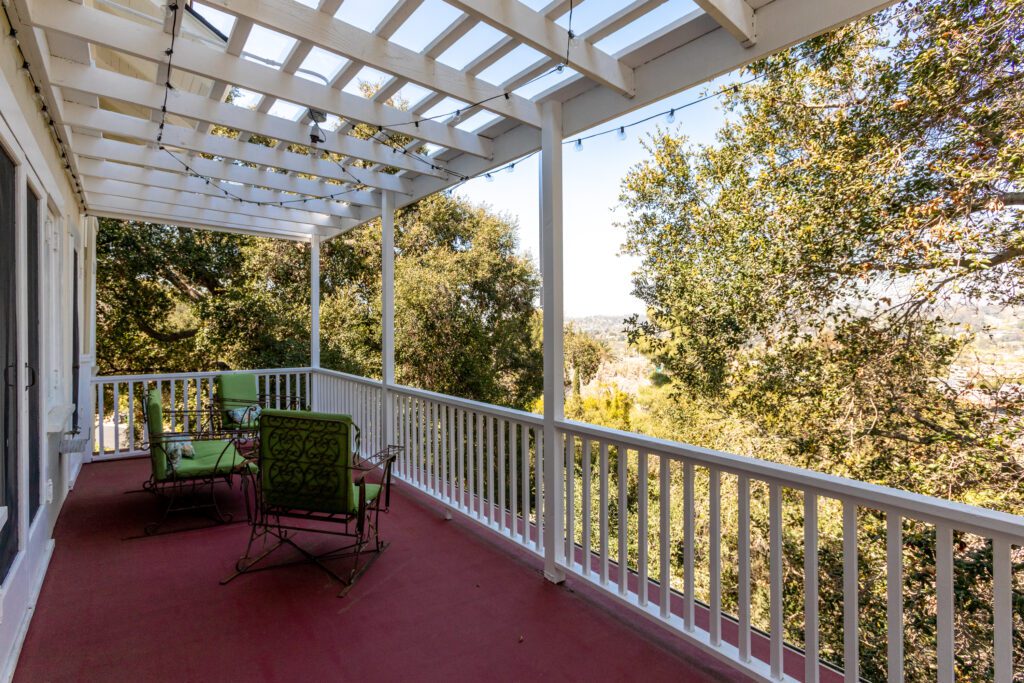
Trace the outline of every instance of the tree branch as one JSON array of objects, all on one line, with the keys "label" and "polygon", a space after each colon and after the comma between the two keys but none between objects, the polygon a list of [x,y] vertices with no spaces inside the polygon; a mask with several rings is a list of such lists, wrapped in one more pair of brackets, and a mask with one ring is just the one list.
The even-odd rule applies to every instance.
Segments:
[{"label": "tree branch", "polygon": [[191,338],[198,334],[198,328],[189,329],[173,332],[162,332],[156,329],[146,320],[140,317],[135,319],[136,324],[142,332],[151,338],[157,341],[167,343],[171,343]]}]

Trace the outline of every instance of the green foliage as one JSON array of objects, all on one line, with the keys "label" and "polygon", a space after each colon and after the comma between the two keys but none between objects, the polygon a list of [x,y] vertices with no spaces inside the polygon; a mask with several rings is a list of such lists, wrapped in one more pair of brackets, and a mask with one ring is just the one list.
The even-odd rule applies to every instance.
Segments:
[{"label": "green foliage", "polygon": [[588,384],[596,375],[602,363],[608,359],[609,353],[606,345],[592,336],[576,329],[574,325],[570,323],[565,326],[563,338],[565,386],[571,388],[571,395],[579,398],[582,386]]},{"label": "green foliage", "polygon": [[[309,363],[310,253],[307,244],[103,219],[98,246],[98,354],[101,373],[209,370],[224,365],[235,368],[304,366]],[[530,328],[539,281],[530,260],[517,255],[513,223],[464,201],[439,194],[398,213],[396,224],[396,370],[400,383],[503,405],[526,406],[538,395],[541,385],[541,354]],[[375,222],[323,244],[321,258],[321,362],[326,367],[372,376],[380,375],[380,224]]]},{"label": "green foliage", "polygon": [[[1024,509],[1021,411],[1024,397],[1015,384],[956,387],[946,380],[972,335],[951,321],[953,306],[1023,303],[1024,258],[1024,80],[1024,3],[1011,0],[921,0],[902,4],[751,66],[757,81],[725,91],[727,118],[714,145],[693,145],[673,131],[660,131],[648,140],[649,158],[630,170],[622,184],[621,203],[628,213],[626,251],[643,259],[634,291],[647,305],[647,318],[630,321],[630,340],[653,359],[664,380],[644,398],[640,428],[650,433],[1020,514]],[[990,548],[982,538],[957,536],[958,680],[986,680],[992,661],[981,644],[989,641]],[[908,629],[907,681],[934,678],[934,577],[935,532],[924,525],[906,525],[905,556],[923,569],[908,572],[906,584]],[[870,680],[885,678],[884,587],[866,579],[862,585],[862,667]],[[862,575],[874,576],[884,564],[884,514],[865,511],[860,522]],[[823,598],[823,649],[838,661],[842,648],[840,595]],[[842,555],[836,516],[822,516],[821,564],[826,575],[837,577]],[[801,538],[785,538],[787,567],[802,563]],[[796,530],[802,523],[799,498],[786,497]],[[787,639],[801,642],[800,619],[787,620]],[[787,613],[801,614],[787,578]]]}]

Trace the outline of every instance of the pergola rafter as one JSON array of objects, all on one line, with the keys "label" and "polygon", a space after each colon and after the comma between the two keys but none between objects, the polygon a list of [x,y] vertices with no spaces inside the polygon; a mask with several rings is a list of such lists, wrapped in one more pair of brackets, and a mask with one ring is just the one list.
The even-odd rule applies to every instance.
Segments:
[{"label": "pergola rafter", "polygon": [[[200,133],[190,128],[166,125],[163,131],[163,145],[255,165],[280,169],[304,175],[333,180],[348,184],[359,184],[380,189],[386,189],[408,195],[412,191],[408,181],[397,176],[352,166],[343,167],[333,162],[316,157],[252,143],[242,142],[224,136]],[[65,121],[74,127],[88,129],[112,136],[132,138],[145,142],[156,139],[159,124],[106,110],[92,109],[68,102],[63,115]]]},{"label": "pergola rafter", "polygon": [[206,0],[207,4],[232,14],[265,24],[286,35],[305,41],[308,45],[335,52],[358,61],[370,62],[377,69],[467,102],[487,101],[481,107],[537,127],[541,124],[539,106],[517,95],[510,95],[495,86],[412,51],[386,39],[354,27],[290,0]]},{"label": "pergola rafter", "polygon": [[[226,161],[192,157],[182,154],[183,158],[196,173],[208,178],[313,197],[326,197],[337,194],[341,200],[358,205],[380,208],[380,194],[363,190],[352,190],[343,186],[232,163]],[[76,152],[83,157],[145,167],[180,174],[188,174],[180,162],[159,150],[141,145],[81,135],[76,141]]]},{"label": "pergola rafter", "polygon": [[[78,162],[84,178],[107,179],[128,182],[153,187],[225,198],[224,189],[248,202],[269,205],[283,205],[293,211],[327,214],[360,222],[366,219],[367,214],[362,208],[337,202],[231,183],[222,182],[171,172],[82,157]],[[300,216],[296,222],[303,222]]]},{"label": "pergola rafter", "polygon": [[[224,226],[229,203],[261,210],[234,213],[246,222],[280,220],[319,229],[326,220],[344,229],[380,215],[383,192],[399,207],[539,150],[545,102],[559,102],[560,130],[566,138],[727,72],[822,31],[889,4],[893,0],[696,0],[700,9],[645,33],[612,55],[597,44],[630,29],[666,0],[632,0],[604,11],[588,4],[586,28],[579,30],[566,15],[586,1],[552,0],[536,11],[517,0],[442,0],[460,12],[421,49],[413,51],[391,39],[424,7],[423,0],[394,0],[372,30],[361,29],[335,16],[344,0],[321,0],[312,7],[297,0],[196,0],[234,18],[227,35],[218,37],[163,0],[152,0],[153,8],[121,7],[113,0],[89,8],[71,0],[14,0],[20,18],[71,61],[40,53],[51,111],[70,141],[72,172],[89,180],[89,196],[103,195],[108,211],[116,195],[136,186],[166,207],[176,204],[212,215]],[[476,53],[458,57],[459,69],[444,63],[445,54],[483,23],[502,34]],[[255,29],[276,33],[289,46],[282,55],[262,54],[250,39]],[[321,74],[324,84],[309,78],[314,50],[336,56],[337,72]],[[352,93],[351,81],[368,67],[386,76],[373,92]],[[311,111],[336,116],[341,123],[314,143]],[[410,83],[427,90],[405,111],[389,104]],[[225,102],[229,89],[237,87],[258,97],[252,109]],[[539,93],[540,83],[524,89],[564,62],[571,70]],[[170,93],[162,112],[168,58],[184,85]],[[512,70],[506,59],[522,45],[541,53]],[[103,53],[93,63],[76,55],[90,47]],[[482,110],[490,114],[474,127],[462,123]],[[443,100],[462,115],[435,114]],[[134,60],[132,69],[119,68],[121,54]],[[360,123],[369,126],[369,136],[351,134]],[[172,34],[177,36],[173,57],[166,54]],[[162,151],[156,143],[163,122]]]},{"label": "pergola rafter", "polygon": [[601,84],[622,95],[632,97],[635,91],[632,69],[623,63],[583,40],[579,39],[571,46],[568,32],[557,24],[518,2],[504,2],[500,0],[448,0],[450,4],[506,33],[520,43],[528,45],[554,59],[561,60],[568,56],[570,66],[595,82]]},{"label": "pergola rafter", "polygon": [[[416,131],[417,137],[435,144],[483,157],[490,157],[491,140],[433,121],[424,121],[416,128],[407,112],[348,93],[329,90],[312,82],[261,64],[218,51],[199,41],[179,38],[174,60],[175,68],[210,78],[217,78],[243,88],[377,127],[396,128],[397,132]],[[33,0],[31,22],[39,27],[80,36],[95,44],[158,63],[167,60],[168,40],[163,32],[99,10],[81,6],[67,0]]]},{"label": "pergola rafter", "polygon": [[295,211],[293,209],[270,205],[262,206],[240,202],[224,197],[218,197],[138,184],[130,182],[85,176],[83,184],[87,193],[104,196],[128,198],[191,207],[198,209],[221,212],[229,215],[234,214],[294,224],[293,229],[297,230],[305,226],[309,226],[342,232],[353,226],[355,221],[322,214]]}]

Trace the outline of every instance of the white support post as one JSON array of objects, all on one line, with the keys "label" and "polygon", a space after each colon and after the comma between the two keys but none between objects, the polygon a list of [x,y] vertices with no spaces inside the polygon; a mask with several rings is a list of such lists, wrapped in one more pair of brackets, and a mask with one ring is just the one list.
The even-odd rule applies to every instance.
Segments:
[{"label": "white support post", "polygon": [[82,265],[84,269],[87,286],[86,297],[86,310],[82,320],[85,331],[85,346],[88,350],[86,362],[80,363],[80,394],[85,396],[86,400],[79,404],[79,422],[81,429],[88,430],[89,440],[87,451],[82,458],[83,462],[92,462],[96,429],[102,430],[102,415],[98,427],[93,426],[93,418],[96,412],[95,400],[96,396],[91,380],[96,376],[97,348],[97,271],[98,261],[96,249],[99,226],[98,218],[93,217],[83,217],[86,247]]},{"label": "white support post", "polygon": [[543,541],[546,579],[556,583],[564,581],[563,535],[564,521],[564,457],[558,442],[555,421],[564,418],[563,357],[563,291],[562,234],[563,230],[562,171],[562,105],[557,100],[543,103],[542,114],[540,180],[540,211],[543,326],[544,415],[543,492]]},{"label": "white support post", "polygon": [[314,233],[311,239],[311,263],[310,274],[311,294],[310,298],[311,312],[310,355],[310,365],[313,369],[317,369],[321,366],[320,351],[320,259],[321,236]]},{"label": "white support post", "polygon": [[391,389],[395,380],[394,353],[394,280],[395,276],[394,221],[395,204],[393,192],[385,190],[382,194],[382,212],[381,217],[382,233],[382,397],[383,422],[385,431],[385,445],[395,444],[394,433],[394,421]]}]

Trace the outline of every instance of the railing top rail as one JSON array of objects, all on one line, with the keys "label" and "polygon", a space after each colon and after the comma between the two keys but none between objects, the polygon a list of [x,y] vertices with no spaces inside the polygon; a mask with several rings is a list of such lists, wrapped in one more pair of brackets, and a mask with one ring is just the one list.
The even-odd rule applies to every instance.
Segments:
[{"label": "railing top rail", "polygon": [[338,378],[362,384],[379,388],[382,386],[381,381],[330,369],[320,368],[313,368],[312,371],[326,376]]},{"label": "railing top rail", "polygon": [[401,385],[395,385],[390,388],[395,393],[437,402],[447,403],[462,408],[523,423],[539,426],[543,426],[543,416],[535,413],[480,402]]},{"label": "railing top rail", "polygon": [[[437,402],[447,403],[458,407],[508,419],[540,426],[543,424],[543,417],[537,414],[515,409],[490,404],[402,385],[391,385],[390,390],[397,394],[409,396]],[[317,373],[379,388],[383,386],[381,380],[374,380],[342,372],[318,368],[313,370]]]},{"label": "railing top rail", "polygon": [[947,524],[958,530],[967,531],[988,537],[999,535],[1019,543],[1024,542],[1024,517],[860,481],[831,475],[751,457],[738,455],[570,420],[557,420],[557,427],[564,431],[621,445],[626,447],[715,467],[733,474],[745,474],[752,478],[857,503],[865,507],[896,511],[905,516],[925,522]]},{"label": "railing top rail", "polygon": [[274,374],[305,373],[311,371],[310,367],[296,367],[294,368],[282,368],[260,369],[234,370],[149,374],[145,373],[116,375],[101,375],[90,378],[90,384],[136,381],[164,381],[186,379],[207,378],[227,374]]}]

